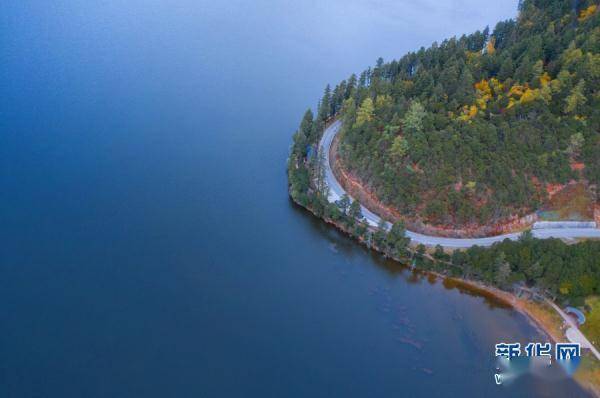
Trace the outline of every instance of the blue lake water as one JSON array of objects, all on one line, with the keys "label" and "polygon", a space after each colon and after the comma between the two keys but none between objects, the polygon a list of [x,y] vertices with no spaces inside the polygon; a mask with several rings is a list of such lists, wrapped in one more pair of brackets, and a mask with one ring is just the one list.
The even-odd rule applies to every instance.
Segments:
[{"label": "blue lake water", "polygon": [[501,340],[536,341],[543,338],[520,314],[387,263],[292,204],[287,197],[285,166],[291,136],[306,108],[316,103],[326,82],[334,83],[374,63],[379,56],[389,59],[454,34],[469,32],[515,14],[516,1],[482,7],[478,1],[431,2],[285,1],[230,2],[164,1],[5,1],[0,6],[0,186],[0,304],[0,397],[259,397],[520,396],[525,397],[586,396],[569,378],[552,382],[526,375],[509,387],[494,385],[493,345]]}]

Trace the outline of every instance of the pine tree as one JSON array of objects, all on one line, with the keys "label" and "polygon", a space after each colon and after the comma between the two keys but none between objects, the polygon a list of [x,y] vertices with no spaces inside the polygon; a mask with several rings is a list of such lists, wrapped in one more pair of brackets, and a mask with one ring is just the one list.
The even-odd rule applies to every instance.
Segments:
[{"label": "pine tree", "polygon": [[359,127],[363,125],[364,123],[369,122],[373,119],[374,110],[374,106],[373,101],[370,97],[367,97],[362,103],[357,112],[355,126]]},{"label": "pine tree", "polygon": [[409,133],[414,134],[422,132],[423,128],[423,120],[426,115],[425,109],[421,103],[417,101],[413,101],[411,104],[409,109],[403,120],[403,127],[405,132]]},{"label": "pine tree", "polygon": [[344,194],[339,201],[338,199],[337,203],[336,203],[344,215],[347,215],[348,210],[350,206],[351,201],[349,197],[345,192]]},{"label": "pine tree", "polygon": [[319,108],[319,112],[318,112],[320,120],[325,121],[329,118],[331,110],[331,88],[329,84],[328,84],[325,89],[323,97],[321,100]]}]

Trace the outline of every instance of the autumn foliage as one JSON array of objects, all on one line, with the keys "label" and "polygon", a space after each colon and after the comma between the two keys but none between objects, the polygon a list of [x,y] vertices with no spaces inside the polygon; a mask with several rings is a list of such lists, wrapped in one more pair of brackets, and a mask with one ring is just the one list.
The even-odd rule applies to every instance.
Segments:
[{"label": "autumn foliage", "polygon": [[546,184],[566,184],[573,179],[600,186],[600,20],[595,1],[579,0],[576,11],[568,0],[522,0],[518,18],[498,23],[494,29],[449,39],[387,63],[380,59],[375,66],[344,81],[326,93],[319,110],[319,115],[338,116],[343,124],[339,147],[340,158],[347,169],[385,205],[397,209],[400,214],[440,228],[456,228],[506,223],[532,213],[547,200]]}]

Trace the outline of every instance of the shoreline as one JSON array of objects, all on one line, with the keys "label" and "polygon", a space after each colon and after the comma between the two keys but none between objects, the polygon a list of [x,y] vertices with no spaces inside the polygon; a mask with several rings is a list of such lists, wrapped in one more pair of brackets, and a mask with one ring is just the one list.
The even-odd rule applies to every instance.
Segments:
[{"label": "shoreline", "polygon": [[[563,329],[565,325],[561,317],[550,309],[546,303],[537,303],[531,300],[522,299],[509,292],[487,285],[475,280],[471,280],[449,276],[439,272],[415,268],[411,269],[425,275],[432,275],[440,279],[442,283],[451,284],[453,288],[465,290],[485,299],[489,299],[500,305],[509,307],[524,316],[532,327],[555,343],[567,340]],[[600,364],[597,364],[595,358],[591,358],[585,367],[591,367],[590,374],[586,373],[578,377],[572,377],[580,386],[595,397],[600,398]],[[399,258],[388,255],[376,246],[367,246],[363,240],[352,235],[348,229],[340,223],[328,218],[318,216],[312,209],[297,202],[290,196],[292,202],[326,223],[335,227],[343,233],[356,240],[362,245],[366,246],[369,250],[373,250],[392,260],[402,267],[412,268]],[[587,356],[582,356],[582,363],[587,360]]]}]

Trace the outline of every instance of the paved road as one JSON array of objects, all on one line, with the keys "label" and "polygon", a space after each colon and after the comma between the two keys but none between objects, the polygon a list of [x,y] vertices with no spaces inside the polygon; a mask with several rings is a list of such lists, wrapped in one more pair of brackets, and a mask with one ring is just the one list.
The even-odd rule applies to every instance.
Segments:
[{"label": "paved road", "polygon": [[[449,248],[467,248],[475,245],[482,246],[490,246],[495,243],[508,239],[515,240],[519,238],[520,233],[513,233],[481,238],[448,238],[425,235],[410,231],[406,231],[406,235],[411,238],[412,242],[429,246],[439,245]],[[334,121],[325,131],[319,144],[320,150],[324,152],[325,156],[325,177],[330,191],[328,199],[331,202],[339,200],[346,192],[336,179],[331,168],[329,156],[329,149],[334,138],[341,128],[341,121]],[[546,228],[531,231],[536,238],[548,238],[552,237],[557,238],[571,239],[580,238],[600,238],[600,229],[588,228]],[[371,226],[377,226],[381,220],[380,217],[363,206],[361,206],[362,213]],[[386,225],[389,230],[390,225],[388,222]]]}]

